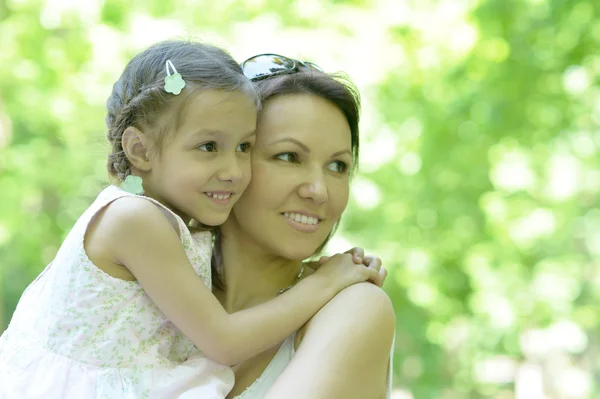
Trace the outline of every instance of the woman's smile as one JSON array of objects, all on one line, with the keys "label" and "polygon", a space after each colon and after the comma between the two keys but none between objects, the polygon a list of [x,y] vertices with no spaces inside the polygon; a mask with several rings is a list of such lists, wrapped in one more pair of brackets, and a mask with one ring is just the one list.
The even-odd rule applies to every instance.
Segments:
[{"label": "woman's smile", "polygon": [[282,213],[288,224],[295,229],[302,232],[309,233],[315,232],[320,228],[319,224],[323,218],[320,218],[315,215],[306,212],[298,211],[293,212],[286,212]]}]

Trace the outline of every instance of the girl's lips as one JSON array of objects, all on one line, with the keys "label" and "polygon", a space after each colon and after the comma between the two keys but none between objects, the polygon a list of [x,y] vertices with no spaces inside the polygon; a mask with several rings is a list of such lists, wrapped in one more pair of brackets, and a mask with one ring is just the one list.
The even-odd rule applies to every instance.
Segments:
[{"label": "girl's lips", "polygon": [[223,204],[225,205],[230,203],[232,199],[233,195],[233,193],[231,192],[219,191],[216,191],[212,192],[205,192],[204,194],[210,199],[214,202],[218,204]]}]

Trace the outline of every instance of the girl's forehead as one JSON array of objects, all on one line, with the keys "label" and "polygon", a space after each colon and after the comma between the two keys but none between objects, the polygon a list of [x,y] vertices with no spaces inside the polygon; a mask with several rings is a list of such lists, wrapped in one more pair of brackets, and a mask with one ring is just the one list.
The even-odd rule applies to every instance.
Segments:
[{"label": "girl's forehead", "polygon": [[256,102],[254,98],[244,91],[238,90],[232,91],[217,89],[206,89],[202,90],[196,90],[190,93],[183,99],[182,108],[182,116],[194,115],[198,113],[209,113],[215,110],[223,110],[224,106],[234,112],[236,107],[242,108],[246,109],[250,104],[256,113]]},{"label": "girl's forehead", "polygon": [[214,113],[227,111],[232,113],[240,109],[246,111],[250,106],[256,114],[256,107],[255,103],[251,97],[241,91],[230,91],[214,89],[207,89],[203,90],[199,90],[189,93],[186,96],[176,100],[178,102],[173,104],[172,113],[177,112],[180,119],[198,118],[198,116],[209,116]]},{"label": "girl's forehead", "polygon": [[253,132],[256,128],[257,113],[256,106],[252,98],[242,91],[204,90],[188,97],[182,107],[178,118],[177,131],[189,134],[228,132],[242,133]]}]

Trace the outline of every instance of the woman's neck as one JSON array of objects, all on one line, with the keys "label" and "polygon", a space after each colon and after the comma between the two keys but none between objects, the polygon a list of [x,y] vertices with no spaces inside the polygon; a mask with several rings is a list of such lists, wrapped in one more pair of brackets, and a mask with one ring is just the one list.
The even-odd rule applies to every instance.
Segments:
[{"label": "woman's neck", "polygon": [[301,261],[286,259],[271,253],[238,229],[223,225],[223,236],[221,242],[223,281],[226,287],[225,292],[215,288],[214,293],[226,310],[230,313],[251,307],[267,301],[277,296],[280,290],[295,283],[301,267]]}]

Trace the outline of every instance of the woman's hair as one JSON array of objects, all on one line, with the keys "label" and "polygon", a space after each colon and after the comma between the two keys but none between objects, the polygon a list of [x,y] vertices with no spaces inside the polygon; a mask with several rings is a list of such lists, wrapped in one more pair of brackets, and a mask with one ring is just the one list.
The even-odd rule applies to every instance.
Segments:
[{"label": "woman's hair", "polygon": [[[258,107],[259,101],[255,87],[243,74],[241,67],[226,51],[217,47],[196,42],[176,40],[157,43],[136,56],[130,61],[114,86],[107,103],[107,138],[112,147],[107,163],[109,175],[122,181],[131,173],[131,165],[122,147],[122,138],[124,130],[131,126],[150,134],[156,149],[160,151],[162,145],[168,134],[176,130],[188,99],[206,89],[217,89],[229,91],[243,90],[256,100]],[[170,60],[187,85],[180,95],[170,94],[164,90],[167,60]]]},{"label": "woman's hair", "polygon": [[[353,161],[351,171],[352,176],[358,168],[359,144],[360,96],[357,87],[343,74],[329,74],[305,67],[300,66],[297,72],[271,76],[254,83],[258,91],[262,103],[281,95],[300,94],[308,94],[320,97],[332,103],[344,114],[350,128],[351,140],[351,150]],[[213,284],[220,289],[224,289],[224,284],[222,279],[221,248],[222,233],[218,232],[215,238],[215,246],[212,259]],[[315,252],[313,256],[321,252],[324,247],[335,232],[339,224],[338,220],[328,236]]]}]

